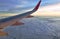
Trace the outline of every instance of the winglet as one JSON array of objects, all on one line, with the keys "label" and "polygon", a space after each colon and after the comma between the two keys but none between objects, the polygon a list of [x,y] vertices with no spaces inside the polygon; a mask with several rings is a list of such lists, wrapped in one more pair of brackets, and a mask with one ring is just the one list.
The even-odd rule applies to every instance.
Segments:
[{"label": "winglet", "polygon": [[41,3],[41,0],[40,0],[38,4],[37,5],[33,10],[37,10],[39,7]]}]

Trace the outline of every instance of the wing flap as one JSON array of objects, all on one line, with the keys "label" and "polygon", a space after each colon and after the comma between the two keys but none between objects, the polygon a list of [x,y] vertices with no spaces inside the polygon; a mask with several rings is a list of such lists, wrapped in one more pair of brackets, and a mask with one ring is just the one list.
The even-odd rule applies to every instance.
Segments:
[{"label": "wing flap", "polygon": [[24,23],[20,22],[16,21],[18,22],[15,22],[12,26],[24,25]]},{"label": "wing flap", "polygon": [[9,34],[7,32],[3,32],[3,30],[2,32],[3,28],[0,28],[0,36],[7,36]]},{"label": "wing flap", "polygon": [[35,17],[31,15],[30,15],[25,18],[30,18]]},{"label": "wing flap", "polygon": [[7,36],[8,34],[8,33],[1,31],[0,32],[0,36]]}]

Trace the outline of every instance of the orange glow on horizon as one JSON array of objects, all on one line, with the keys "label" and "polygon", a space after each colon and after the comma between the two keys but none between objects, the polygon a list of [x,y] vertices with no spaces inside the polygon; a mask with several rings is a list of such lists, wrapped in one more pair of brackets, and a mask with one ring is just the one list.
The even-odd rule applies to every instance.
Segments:
[{"label": "orange glow on horizon", "polygon": [[31,15],[38,16],[60,16],[60,4],[53,4],[55,5],[51,5],[39,8],[37,12],[36,12]]},{"label": "orange glow on horizon", "polygon": [[[35,16],[60,16],[60,3],[59,4],[54,4],[54,5],[44,6],[44,7],[41,7],[35,13],[31,14]],[[17,15],[17,13],[11,14],[10,12],[9,14],[0,14],[0,16],[14,16],[14,15]],[[18,14],[19,14],[19,13]]]}]

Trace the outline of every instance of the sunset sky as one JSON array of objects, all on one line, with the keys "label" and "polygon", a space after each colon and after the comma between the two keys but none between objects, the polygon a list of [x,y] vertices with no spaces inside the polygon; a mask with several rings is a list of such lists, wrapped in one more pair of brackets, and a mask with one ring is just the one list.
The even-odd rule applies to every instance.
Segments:
[{"label": "sunset sky", "polygon": [[[3,16],[3,15],[8,16],[8,15],[15,15],[15,14],[18,14],[18,13],[21,14],[22,12],[26,12],[33,9],[35,7],[39,0],[0,0],[0,16]],[[42,2],[40,7],[37,12],[36,11],[34,15],[36,15],[36,16],[39,15],[39,16],[60,16],[60,0],[42,0]],[[7,15],[7,14],[9,14]],[[37,14],[37,15],[36,14]]]},{"label": "sunset sky", "polygon": [[40,7],[37,12],[33,13],[33,15],[38,16],[60,16],[60,4],[58,3],[59,4],[47,5],[49,6]]}]

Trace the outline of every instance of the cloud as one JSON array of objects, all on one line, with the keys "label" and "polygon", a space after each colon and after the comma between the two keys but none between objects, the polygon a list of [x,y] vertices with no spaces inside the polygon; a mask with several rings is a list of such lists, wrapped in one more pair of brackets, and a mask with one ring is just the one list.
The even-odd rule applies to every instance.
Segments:
[{"label": "cloud", "polygon": [[[22,11],[23,8],[23,11],[25,7],[26,9],[26,5],[30,2],[26,0],[11,0],[7,1],[9,0],[3,1],[0,0],[0,12],[8,12],[12,13],[19,12],[19,10]],[[18,9],[18,8],[19,8],[19,9]]]},{"label": "cloud", "polygon": [[42,7],[39,8],[38,11],[31,15],[38,16],[60,16],[60,3],[58,4],[50,5]]},{"label": "cloud", "polygon": [[43,11],[60,11],[60,3],[58,4],[50,5],[42,7],[40,10]]},{"label": "cloud", "polygon": [[[37,4],[39,0],[7,0],[3,1],[5,0],[0,0],[0,12],[8,12],[6,13],[10,12],[11,13],[15,13],[23,11],[23,12],[27,10],[32,8],[33,7]],[[59,0],[55,1],[57,0],[42,0],[41,6],[42,4],[42,6],[52,4],[56,2],[59,2]],[[56,11],[58,11],[57,9]],[[49,11],[50,11],[50,10],[49,9]]]},{"label": "cloud", "polygon": [[42,4],[40,5],[45,6],[53,4],[60,3],[60,0],[42,0]]}]

